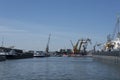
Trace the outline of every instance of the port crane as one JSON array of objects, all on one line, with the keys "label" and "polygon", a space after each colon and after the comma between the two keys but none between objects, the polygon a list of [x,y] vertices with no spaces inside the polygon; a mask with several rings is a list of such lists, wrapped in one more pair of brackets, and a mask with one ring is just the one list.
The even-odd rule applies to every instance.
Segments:
[{"label": "port crane", "polygon": [[70,39],[73,49],[73,53],[78,53],[79,52],[78,48],[79,42],[80,40],[77,41],[75,45],[74,46],[71,40]]},{"label": "port crane", "polygon": [[85,53],[88,45],[88,43],[92,44],[91,41],[92,40],[88,38],[85,40],[83,40],[82,44],[83,42],[83,50]]},{"label": "port crane", "polygon": [[114,37],[119,37],[120,39],[120,16],[117,16],[117,21],[115,25],[115,28],[113,32],[112,39],[116,38]]},{"label": "port crane", "polygon": [[48,41],[46,48],[46,52],[49,53],[49,46],[51,34],[49,34]]},{"label": "port crane", "polygon": [[97,43],[97,41],[93,47],[93,50],[96,51],[96,47],[100,47],[103,43]]},{"label": "port crane", "polygon": [[103,45],[103,49],[101,50],[107,51],[111,51],[111,50],[119,48],[120,40],[120,17],[118,15],[117,19],[113,33],[114,34],[111,34],[107,35],[107,42],[101,44],[97,44],[97,42],[94,46],[93,45],[94,49],[95,52],[95,48],[98,46],[99,46]]},{"label": "port crane", "polygon": [[81,49],[83,46],[83,51],[86,52],[86,48],[87,48],[89,41],[91,44],[91,40],[89,38],[85,39],[79,39],[74,46],[71,40],[69,41],[71,42],[73,49],[73,53],[76,54],[81,54]]},{"label": "port crane", "polygon": [[[108,35],[107,38],[107,42],[105,44],[105,50],[111,51],[113,48],[118,48],[118,47],[120,43],[119,40],[120,42],[120,17],[118,15],[117,20],[117,22],[116,22],[114,31],[112,35]],[[116,41],[115,39],[116,37]]]}]

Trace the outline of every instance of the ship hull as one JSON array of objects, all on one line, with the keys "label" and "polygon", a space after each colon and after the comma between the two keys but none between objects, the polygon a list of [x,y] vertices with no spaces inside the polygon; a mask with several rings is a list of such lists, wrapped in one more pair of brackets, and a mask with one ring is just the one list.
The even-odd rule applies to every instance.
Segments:
[{"label": "ship hull", "polygon": [[45,57],[47,56],[41,55],[34,55],[34,57]]},{"label": "ship hull", "polygon": [[4,55],[0,55],[0,61],[5,61],[6,59],[6,57]]},{"label": "ship hull", "polygon": [[93,55],[106,56],[116,56],[120,57],[120,51],[104,51],[106,52],[102,51],[96,51],[98,52],[94,52]]},{"label": "ship hull", "polygon": [[94,52],[92,55],[94,59],[104,62],[111,63],[115,63],[120,65],[120,51],[108,51],[104,52],[100,51],[102,52]]},{"label": "ship hull", "polygon": [[78,57],[87,56],[89,54],[86,52],[83,52],[79,53],[74,53],[67,56],[71,57]]},{"label": "ship hull", "polygon": [[33,58],[33,54],[31,53],[22,53],[24,54],[14,55],[6,55],[6,59],[20,59],[29,58]]}]

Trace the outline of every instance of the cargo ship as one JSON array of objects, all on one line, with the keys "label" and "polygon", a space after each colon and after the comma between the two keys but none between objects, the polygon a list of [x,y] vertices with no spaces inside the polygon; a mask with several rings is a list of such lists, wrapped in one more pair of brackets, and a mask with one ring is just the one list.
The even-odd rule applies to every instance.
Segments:
[{"label": "cargo ship", "polygon": [[4,47],[0,47],[0,51],[1,50],[6,54],[4,55],[6,59],[19,59],[28,58],[32,58],[33,57],[33,53],[27,52],[23,52],[23,50],[17,49],[13,49]]},{"label": "cargo ship", "polygon": [[[112,62],[115,63],[119,63],[120,65],[120,29],[119,31],[120,27],[119,25],[120,23],[120,16],[119,18],[118,16],[117,21],[114,33],[112,35],[108,35],[107,37],[107,41],[103,44],[95,44],[93,52],[93,57],[94,57],[101,60],[106,61]],[[99,46],[103,47],[99,50],[96,50],[96,46],[97,47]]]},{"label": "cargo ship", "polygon": [[33,53],[25,52],[24,52],[21,50],[14,50],[14,49],[10,51],[9,54],[6,54],[6,59],[18,59],[29,58],[33,58]]}]

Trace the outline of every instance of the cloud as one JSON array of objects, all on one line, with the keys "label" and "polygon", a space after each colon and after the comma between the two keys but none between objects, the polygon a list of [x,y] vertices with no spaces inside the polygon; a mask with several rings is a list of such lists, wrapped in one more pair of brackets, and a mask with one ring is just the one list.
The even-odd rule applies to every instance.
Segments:
[{"label": "cloud", "polygon": [[10,35],[23,33],[27,33],[28,32],[24,30],[20,30],[11,28],[4,26],[0,26],[0,34],[7,36]]}]

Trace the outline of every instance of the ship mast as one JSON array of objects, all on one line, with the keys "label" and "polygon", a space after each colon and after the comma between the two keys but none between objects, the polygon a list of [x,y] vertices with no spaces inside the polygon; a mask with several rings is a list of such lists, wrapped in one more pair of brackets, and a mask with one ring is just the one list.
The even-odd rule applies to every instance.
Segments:
[{"label": "ship mast", "polygon": [[4,47],[4,38],[3,36],[1,43],[1,47]]}]

